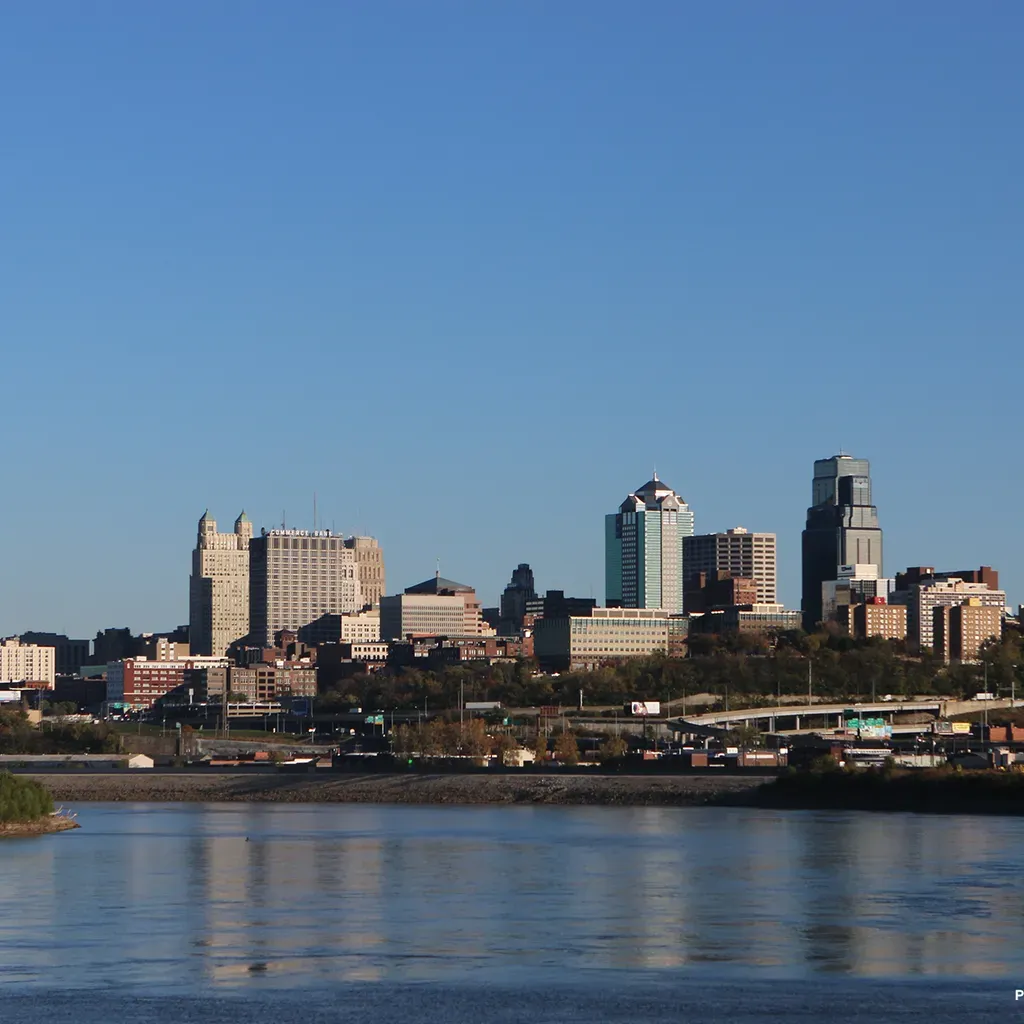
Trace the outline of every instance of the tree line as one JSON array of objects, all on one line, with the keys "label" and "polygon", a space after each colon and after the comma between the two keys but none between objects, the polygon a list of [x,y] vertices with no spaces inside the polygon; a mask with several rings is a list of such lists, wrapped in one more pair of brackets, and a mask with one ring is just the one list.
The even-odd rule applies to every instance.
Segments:
[{"label": "tree line", "polygon": [[953,698],[969,696],[985,687],[1007,697],[1024,670],[1024,653],[1019,632],[1009,629],[1001,640],[991,642],[982,650],[980,664],[945,664],[931,652],[913,653],[903,642],[878,639],[856,640],[827,631],[810,634],[795,632],[772,637],[745,634],[691,637],[688,658],[655,657],[625,661],[592,671],[541,675],[530,660],[483,665],[453,666],[436,671],[407,668],[355,675],[328,688],[317,700],[318,711],[347,711],[350,706],[431,712],[458,706],[461,693],[466,701],[500,701],[505,707],[576,706],[582,693],[584,705],[619,705],[631,700],[675,700],[688,694],[707,693],[736,705],[766,703],[782,695],[812,694],[815,698],[876,700],[889,693],[897,698],[922,693]]}]

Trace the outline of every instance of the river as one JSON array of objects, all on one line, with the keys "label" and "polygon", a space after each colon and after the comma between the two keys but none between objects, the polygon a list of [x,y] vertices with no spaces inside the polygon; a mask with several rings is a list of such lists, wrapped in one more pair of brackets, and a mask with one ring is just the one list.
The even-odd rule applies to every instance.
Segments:
[{"label": "river", "polygon": [[0,1019],[6,1024],[132,1020],[132,1024],[375,1021],[746,1021],[837,1016],[844,1021],[1004,1020],[1024,1015],[1024,935],[1024,819],[710,808],[455,807],[271,804],[82,804],[75,807],[83,828],[67,834],[2,841],[0,856]]}]

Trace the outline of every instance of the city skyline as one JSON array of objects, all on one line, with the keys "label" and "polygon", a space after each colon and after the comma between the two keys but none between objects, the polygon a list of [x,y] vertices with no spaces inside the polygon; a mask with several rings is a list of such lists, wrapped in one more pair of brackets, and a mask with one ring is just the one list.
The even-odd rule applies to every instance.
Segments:
[{"label": "city skyline", "polygon": [[[90,637],[102,629],[127,625],[136,632],[151,632],[170,629],[189,622],[191,602],[189,597],[190,585],[186,583],[183,601],[178,606],[181,614],[161,617],[157,614],[149,615],[136,609],[134,617],[117,621],[89,619],[94,625],[86,625],[79,629],[67,628],[44,617],[42,621],[34,621],[24,626],[4,629],[0,628],[0,636],[16,636],[29,631],[47,630],[72,636]],[[800,591],[801,561],[800,532],[791,528],[788,532],[792,539],[789,545],[780,540],[777,547],[778,557],[779,601],[790,609],[800,609]],[[933,564],[942,569],[948,565],[965,564],[994,564],[1004,579],[1013,576],[1012,571],[996,557],[973,554],[969,552],[960,556],[943,557],[933,551],[925,552],[916,561],[894,558],[891,553],[886,558],[894,573],[915,564]],[[527,563],[535,573],[538,594],[554,588],[581,597],[596,597],[599,606],[605,604],[605,595],[592,588],[585,590],[566,583],[564,579],[548,576],[546,567],[526,557],[514,564]],[[479,586],[472,574],[454,570],[451,574],[462,576],[470,581],[484,606],[498,606],[504,589],[508,584],[510,567],[498,568],[499,582],[496,586]],[[589,524],[590,532],[595,535],[593,547],[595,551],[592,575],[604,577],[606,567],[603,559],[607,552],[607,520],[614,517],[596,515],[595,521],[600,525]],[[388,570],[388,579],[395,581],[385,586],[385,593],[397,594],[405,590],[405,579],[416,580],[422,573],[422,558],[415,557],[410,574],[398,575],[401,570]],[[319,531],[294,525],[283,529],[285,533],[298,535],[329,534],[340,540],[347,536],[343,533],[323,526],[321,517]],[[715,533],[725,533],[737,527],[704,528],[698,501],[698,508],[695,514],[690,504],[686,505],[690,518],[696,518],[700,535]],[[198,564],[195,560],[199,555],[194,546],[196,534],[193,526],[193,549],[182,554],[183,562],[174,570],[177,575],[188,565],[188,558],[192,557],[193,573]],[[239,530],[239,523],[245,524],[241,527],[246,534],[252,530],[254,521],[243,512],[235,522],[235,530]],[[813,460],[816,468],[839,459],[851,459],[846,454]],[[280,534],[283,527],[277,525],[258,529],[261,535]],[[375,541],[382,550],[388,550],[381,538],[371,535],[361,535],[360,540]],[[200,519],[200,536],[206,522],[216,528],[207,510]],[[1016,596],[1007,589],[1007,606],[1016,607]],[[180,589],[180,579],[171,580],[171,590]],[[852,460],[859,464],[870,464],[870,459]],[[355,535],[346,537],[350,546],[355,539]],[[886,529],[886,547],[889,548],[890,540]],[[883,511],[888,521],[888,508],[883,505]],[[229,539],[235,534],[215,535]],[[749,526],[750,533],[763,532]],[[739,515],[746,521],[750,519],[740,511]],[[664,484],[663,491],[668,493],[672,490]],[[600,522],[604,518],[604,532],[601,531]],[[656,473],[655,483],[662,484]],[[502,542],[507,547],[509,542],[505,538]],[[788,588],[781,583],[788,579]],[[458,564],[457,556],[450,561]],[[437,560],[447,565],[448,560]],[[869,480],[868,487],[870,494],[871,484]]]},{"label": "city skyline", "polygon": [[[843,448],[870,456],[890,566],[998,564],[1011,595],[1024,597],[1024,540],[1004,520],[1024,499],[1024,482],[963,418],[1010,421],[1020,366],[1019,239],[1022,235],[1019,52],[1024,9],[1008,5],[971,19],[949,4],[892,9],[690,7],[652,0],[641,18],[621,4],[440,6],[396,14],[388,4],[281,8],[255,1],[241,19],[222,6],[105,8],[61,18],[37,4],[10,11],[0,43],[0,80],[18,102],[8,117],[3,262],[7,449],[18,488],[0,513],[5,544],[0,629],[81,633],[109,623],[162,628],[187,618],[180,565],[204,506],[234,516],[243,505],[256,525],[311,524],[314,491],[323,524],[381,540],[394,584],[412,583],[440,558],[444,575],[471,582],[492,606],[516,563],[530,561],[541,587],[603,598],[602,539],[577,504],[609,512],[654,466],[693,506],[702,533],[740,525],[778,535],[781,601],[799,607],[799,547],[809,462]],[[650,409],[662,394],[674,396],[672,425],[655,425]],[[949,501],[930,504],[939,465]],[[851,378],[867,385],[845,406]]]}]

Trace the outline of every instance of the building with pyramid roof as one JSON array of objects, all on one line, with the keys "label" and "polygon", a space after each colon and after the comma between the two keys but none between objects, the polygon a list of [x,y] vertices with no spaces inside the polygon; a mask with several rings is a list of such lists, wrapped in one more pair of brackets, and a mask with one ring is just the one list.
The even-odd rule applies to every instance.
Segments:
[{"label": "building with pyramid roof", "polygon": [[683,562],[683,538],[694,534],[694,517],[686,501],[655,474],[652,478],[623,501],[617,512],[606,515],[606,604],[610,607],[662,609],[670,613],[681,614],[683,610],[684,571]]}]

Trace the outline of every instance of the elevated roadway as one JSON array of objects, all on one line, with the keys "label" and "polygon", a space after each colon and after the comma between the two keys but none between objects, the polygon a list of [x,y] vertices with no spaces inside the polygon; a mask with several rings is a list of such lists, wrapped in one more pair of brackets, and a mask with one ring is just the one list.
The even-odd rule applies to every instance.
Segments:
[{"label": "elevated roadway", "polygon": [[[727,728],[737,725],[747,724],[765,728],[772,733],[789,733],[830,730],[842,728],[844,718],[849,711],[855,711],[859,717],[883,717],[893,724],[893,732],[916,732],[929,723],[893,723],[894,716],[904,714],[929,713],[936,719],[1021,706],[1023,702],[1006,699],[986,701],[956,701],[937,698],[875,702],[794,705],[719,711],[690,716],[675,721],[672,726],[685,733],[691,724],[701,731],[711,728]],[[821,718],[826,721],[820,725],[816,724]]]}]

